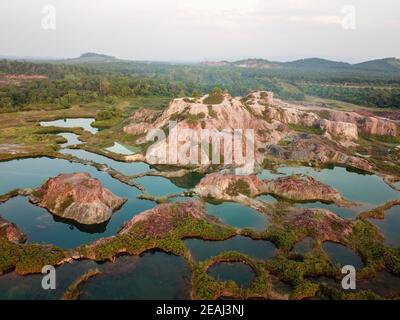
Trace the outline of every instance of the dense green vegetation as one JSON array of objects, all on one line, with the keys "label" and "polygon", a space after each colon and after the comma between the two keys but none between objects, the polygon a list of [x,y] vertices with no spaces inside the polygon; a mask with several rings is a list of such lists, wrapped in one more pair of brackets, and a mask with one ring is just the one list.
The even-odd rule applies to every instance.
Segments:
[{"label": "dense green vegetation", "polygon": [[[67,60],[49,63],[40,63],[4,60],[0,61],[0,110],[5,111],[40,108],[68,108],[72,105],[94,102],[101,102],[112,105],[120,98],[127,98],[152,96],[167,97],[197,96],[211,92],[216,86],[228,91],[233,95],[245,95],[249,90],[262,89],[274,91],[278,97],[291,100],[304,100],[305,94],[350,102],[367,106],[382,107],[400,107],[400,72],[389,72],[342,67],[338,64],[334,64],[327,68],[314,61],[311,66],[304,67],[304,62],[295,64],[287,64],[283,67],[267,69],[258,68],[240,68],[233,64],[221,67],[210,67],[202,65],[191,65],[160,63],[149,63],[117,60],[105,63],[98,62],[88,63],[78,59],[73,63]],[[210,104],[217,103],[220,99],[214,94],[210,96]],[[43,76],[41,79],[24,78],[25,75]],[[9,75],[20,75],[10,79]]]},{"label": "dense green vegetation", "polygon": [[306,94],[330,99],[339,100],[361,105],[373,107],[396,107],[400,108],[400,87],[387,88],[385,87],[371,87],[373,86],[358,87],[335,85],[324,85],[312,83],[303,85],[301,87]]}]

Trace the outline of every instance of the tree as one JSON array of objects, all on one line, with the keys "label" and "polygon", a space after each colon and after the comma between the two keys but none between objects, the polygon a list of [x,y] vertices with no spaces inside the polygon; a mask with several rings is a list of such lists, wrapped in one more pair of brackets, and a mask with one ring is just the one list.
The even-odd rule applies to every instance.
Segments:
[{"label": "tree", "polygon": [[218,87],[214,87],[212,94],[215,95],[222,95],[222,90],[221,88],[217,86]]}]

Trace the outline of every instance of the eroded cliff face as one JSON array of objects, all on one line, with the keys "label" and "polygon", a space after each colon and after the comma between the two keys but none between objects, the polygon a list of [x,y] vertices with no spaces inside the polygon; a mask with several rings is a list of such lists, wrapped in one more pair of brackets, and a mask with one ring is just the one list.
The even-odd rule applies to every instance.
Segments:
[{"label": "eroded cliff face", "polygon": [[0,217],[0,239],[4,239],[8,241],[18,243],[22,243],[26,241],[26,237],[19,229],[16,225]]},{"label": "eroded cliff face", "polygon": [[[319,161],[323,163],[335,163],[346,164],[363,170],[372,169],[373,165],[366,160],[348,154],[347,148],[356,145],[360,134],[393,136],[397,136],[397,124],[393,121],[388,119],[355,113],[338,111],[316,107],[312,108],[294,104],[290,104],[274,98],[271,92],[258,91],[251,93],[244,97],[232,97],[226,94],[215,104],[206,103],[208,96],[196,99],[192,98],[182,98],[172,100],[168,107],[161,113],[139,109],[131,117],[131,123],[124,128],[125,132],[133,135],[139,144],[149,143],[144,136],[152,129],[159,129],[164,131],[167,139],[160,139],[152,143],[147,150],[147,159],[152,159],[151,163],[171,163],[181,165],[210,165],[203,160],[209,157],[212,140],[207,135],[203,136],[204,131],[217,132],[240,130],[245,135],[246,130],[252,130],[254,134],[253,141],[254,148],[247,153],[244,138],[242,142],[242,155],[252,154],[256,164],[262,163],[265,158],[271,155],[268,151],[273,151],[282,147],[282,141],[290,142],[284,146],[285,152],[284,156],[294,156],[306,161]],[[184,146],[188,147],[188,143],[201,145],[195,155],[187,148],[183,155],[170,159],[170,150],[181,150]],[[237,167],[244,165],[231,157],[227,160],[223,150],[225,137],[220,137],[221,147],[219,154],[225,156],[224,162]],[[309,156],[300,155],[301,149],[296,152],[297,147],[305,147]],[[299,133],[301,128],[311,128],[306,135]],[[138,154],[133,158],[127,157],[128,162],[138,160]],[[191,129],[194,133],[188,136],[184,130]],[[176,126],[169,127],[170,121],[176,121]],[[197,163],[193,162],[193,158],[197,159]],[[145,159],[143,154],[140,158]],[[308,141],[302,143],[303,139]]]},{"label": "eroded cliff face", "polygon": [[88,224],[88,225],[104,223],[110,219],[113,211],[120,207],[124,204],[125,200],[115,195],[107,189],[103,188],[99,180],[93,178],[87,173],[76,173],[72,174],[61,174],[54,178],[47,180],[43,186],[33,191],[29,201],[37,205],[45,208],[55,215],[65,219],[69,219],[81,224]]},{"label": "eroded cliff face", "polygon": [[324,113],[329,120],[343,122],[347,123],[351,123],[357,126],[359,132],[365,134],[369,135],[390,136],[397,136],[398,132],[397,128],[397,124],[393,121],[388,119],[383,118],[374,116],[365,116],[355,112],[344,112],[332,110],[325,110]]},{"label": "eroded cliff face", "polygon": [[371,172],[375,170],[375,166],[365,159],[347,154],[346,149],[333,143],[333,142],[323,137],[313,136],[303,134],[295,137],[288,146],[284,147],[277,145],[271,145],[266,147],[266,154],[272,158],[296,161],[313,164],[319,166],[329,164],[337,164],[343,166],[356,168],[367,172]]}]

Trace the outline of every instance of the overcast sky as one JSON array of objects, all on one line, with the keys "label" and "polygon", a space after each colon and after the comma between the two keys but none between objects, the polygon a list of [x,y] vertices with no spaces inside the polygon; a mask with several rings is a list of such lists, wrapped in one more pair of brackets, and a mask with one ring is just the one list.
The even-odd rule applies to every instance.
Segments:
[{"label": "overcast sky", "polygon": [[[122,58],[142,60],[197,61],[223,59],[232,60],[242,58],[255,57],[273,60],[290,60],[308,57],[319,57],[352,62],[393,56],[400,57],[400,1],[396,0],[143,0],[1,0],[0,5],[0,55],[9,56],[75,57],[84,52],[95,52],[109,54]],[[42,25],[52,26],[52,13],[42,9],[49,4],[55,7],[55,30],[45,30]],[[348,5],[355,7],[355,22],[352,18],[352,12]]]}]

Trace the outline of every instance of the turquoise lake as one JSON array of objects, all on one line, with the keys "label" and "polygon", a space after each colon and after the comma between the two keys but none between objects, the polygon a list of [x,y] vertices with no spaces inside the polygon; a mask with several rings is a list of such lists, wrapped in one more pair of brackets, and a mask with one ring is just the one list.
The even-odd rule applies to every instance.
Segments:
[{"label": "turquoise lake", "polygon": [[123,256],[118,258],[115,263],[107,263],[101,266],[102,273],[86,282],[81,286],[82,294],[81,299],[86,300],[157,300],[178,300],[189,299],[191,275],[191,271],[188,265],[183,258],[157,251],[145,253],[139,257],[131,256]]},{"label": "turquoise lake", "polygon": [[35,158],[9,161],[0,163],[0,174],[2,178],[0,185],[0,193],[3,194],[15,188],[33,188],[38,187],[50,177],[56,176],[60,173],[88,172],[92,177],[99,179],[104,186],[115,194],[128,200],[119,210],[115,212],[108,224],[87,228],[71,223],[55,221],[50,213],[29,203],[24,197],[17,197],[0,205],[0,215],[6,219],[17,224],[23,232],[27,233],[28,241],[44,243],[52,243],[64,248],[70,248],[90,242],[101,237],[114,235],[122,224],[141,212],[155,206],[154,202],[136,199],[140,193],[138,189],[131,187],[112,178],[106,173],[98,171],[92,167],[74,163],[59,159]]},{"label": "turquoise lake", "polygon": [[14,273],[9,273],[0,277],[0,300],[58,300],[73,282],[90,269],[98,268],[101,273],[80,286],[81,294],[80,299],[113,299],[117,300],[128,299],[157,299],[176,300],[189,298],[191,271],[186,262],[181,258],[158,251],[154,252],[147,252],[139,256],[121,256],[113,263],[109,262],[100,264],[92,261],[76,261],[71,264],[66,264],[56,269],[56,290],[43,290],[41,286],[42,274],[23,276],[19,276]]},{"label": "turquoise lake", "polygon": [[210,215],[214,215],[226,224],[238,228],[249,228],[260,231],[266,229],[268,225],[268,219],[265,214],[260,213],[256,211],[256,210],[241,204],[230,202],[224,202],[219,204],[215,204],[207,203],[207,211]]},{"label": "turquoise lake", "polygon": [[284,167],[278,169],[278,174],[265,170],[260,174],[258,176],[263,179],[273,179],[294,174],[305,174],[311,176],[324,183],[338,190],[346,198],[352,201],[376,205],[382,204],[387,201],[400,198],[400,193],[389,186],[379,177],[375,175],[366,175],[347,170],[341,167],[335,167],[332,169],[324,169],[317,171],[309,167]]},{"label": "turquoise lake", "polygon": [[254,240],[250,238],[241,236],[237,236],[224,241],[207,241],[196,239],[188,239],[184,241],[194,258],[199,261],[208,259],[225,251],[236,251],[258,259],[268,259],[274,257],[276,252],[276,248],[273,242],[261,240]]}]

